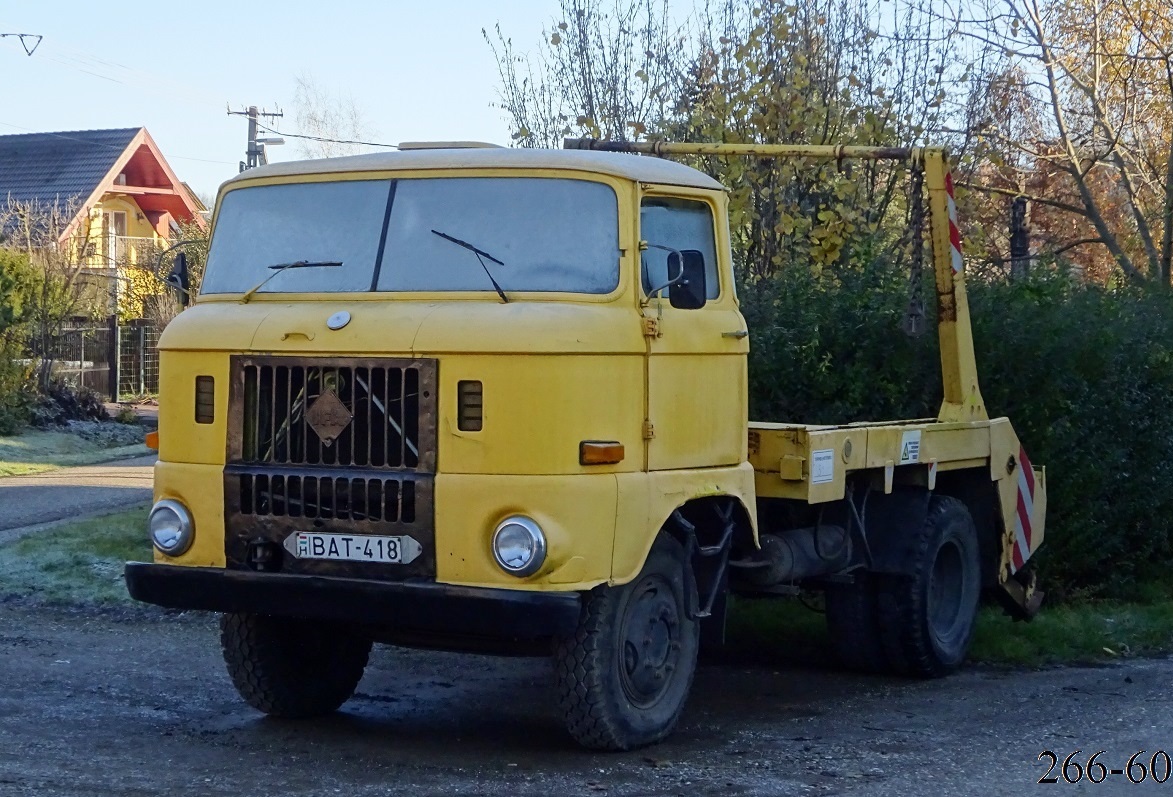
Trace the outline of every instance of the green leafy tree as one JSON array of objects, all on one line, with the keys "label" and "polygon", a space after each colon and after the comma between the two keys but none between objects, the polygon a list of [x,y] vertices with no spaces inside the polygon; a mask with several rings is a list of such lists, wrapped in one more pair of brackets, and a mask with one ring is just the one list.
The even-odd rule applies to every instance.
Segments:
[{"label": "green leafy tree", "polygon": [[25,360],[25,345],[33,315],[38,278],[27,257],[16,251],[0,248],[0,434],[12,434],[26,418],[29,407],[27,389],[31,371]]}]

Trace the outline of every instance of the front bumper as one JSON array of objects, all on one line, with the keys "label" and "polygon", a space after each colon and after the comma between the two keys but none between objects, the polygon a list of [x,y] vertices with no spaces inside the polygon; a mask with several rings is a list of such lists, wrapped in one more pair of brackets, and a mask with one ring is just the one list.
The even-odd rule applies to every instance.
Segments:
[{"label": "front bumper", "polygon": [[130,562],[125,566],[125,581],[133,599],[170,608],[263,614],[330,621],[383,628],[397,633],[530,640],[537,640],[572,633],[578,623],[581,601],[578,592],[547,592],[461,587],[436,583],[374,581],[362,579],[282,574]]}]

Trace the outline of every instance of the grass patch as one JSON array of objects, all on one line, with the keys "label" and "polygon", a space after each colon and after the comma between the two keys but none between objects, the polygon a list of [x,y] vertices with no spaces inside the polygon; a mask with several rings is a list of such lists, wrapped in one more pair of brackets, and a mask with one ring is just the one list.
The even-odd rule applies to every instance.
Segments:
[{"label": "grass patch", "polygon": [[1015,622],[998,611],[987,609],[982,611],[971,651],[971,659],[1000,664],[1035,665],[1057,663],[1095,663],[1125,656],[1163,655],[1173,649],[1173,600],[1164,599],[1148,603],[1129,603],[1103,601],[1047,606],[1029,623]]},{"label": "grass patch", "polygon": [[[1150,602],[1134,603],[1099,601],[1045,606],[1032,622],[1016,622],[994,607],[983,608],[980,612],[969,661],[998,665],[1031,666],[1102,663],[1123,657],[1165,654],[1173,650],[1173,598],[1155,596]],[[834,658],[823,616],[793,600],[742,599],[734,601],[729,617],[728,636],[732,654],[802,665],[823,665]]]},{"label": "grass patch", "polygon": [[0,597],[13,595],[45,603],[114,605],[132,603],[123,581],[123,565],[128,560],[151,561],[151,551],[145,526],[148,505],[144,504],[130,510],[102,517],[65,524],[37,533],[0,547]]},{"label": "grass patch", "polygon": [[20,434],[8,437],[0,437],[0,476],[26,475],[52,470],[59,467],[85,465],[116,459],[145,455],[151,453],[143,444],[111,446],[110,441],[89,439],[67,431],[27,430]]}]

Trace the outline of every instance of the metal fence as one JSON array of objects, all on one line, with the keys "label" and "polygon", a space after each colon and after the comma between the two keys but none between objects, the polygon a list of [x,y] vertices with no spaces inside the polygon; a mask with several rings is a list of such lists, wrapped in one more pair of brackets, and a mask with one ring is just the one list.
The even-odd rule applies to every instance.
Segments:
[{"label": "metal fence", "polygon": [[112,317],[104,324],[87,321],[70,322],[47,346],[47,355],[53,359],[53,376],[74,385],[88,387],[116,401],[121,397],[154,394],[159,390],[159,363],[157,345],[161,329],[144,320],[137,320],[117,325]]},{"label": "metal fence", "polygon": [[147,394],[157,394],[159,390],[159,360],[157,344],[162,330],[145,321],[135,321],[128,325],[118,327],[118,361],[115,366],[118,377],[119,395],[141,396]]},{"label": "metal fence", "polygon": [[53,376],[74,385],[87,387],[105,395],[113,395],[111,388],[111,339],[114,334],[112,326],[81,326],[71,325],[49,341],[45,355],[53,360]]}]

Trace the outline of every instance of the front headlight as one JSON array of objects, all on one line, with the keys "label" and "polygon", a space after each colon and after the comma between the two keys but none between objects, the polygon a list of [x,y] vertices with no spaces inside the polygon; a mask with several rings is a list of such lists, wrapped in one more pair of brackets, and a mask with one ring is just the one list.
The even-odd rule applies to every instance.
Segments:
[{"label": "front headlight", "polygon": [[530,575],[537,571],[543,563],[546,555],[546,542],[544,534],[536,522],[525,516],[512,516],[499,523],[492,538],[492,548],[494,557],[498,565],[509,574],[521,577]]},{"label": "front headlight", "polygon": [[194,539],[194,523],[188,510],[179,501],[164,499],[156,503],[150,513],[148,522],[152,541],[156,548],[165,555],[173,557],[179,556],[189,549]]}]

